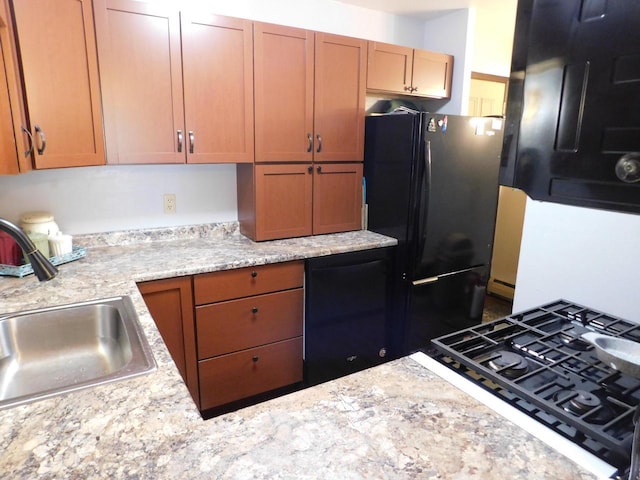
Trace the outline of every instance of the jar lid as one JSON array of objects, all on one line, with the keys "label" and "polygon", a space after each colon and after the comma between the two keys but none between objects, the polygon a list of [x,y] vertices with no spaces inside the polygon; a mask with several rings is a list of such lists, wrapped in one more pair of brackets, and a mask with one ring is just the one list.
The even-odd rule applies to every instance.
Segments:
[{"label": "jar lid", "polygon": [[22,215],[20,219],[20,223],[30,224],[34,224],[45,223],[53,221],[53,216],[51,213],[43,211],[39,211],[35,212],[29,212]]}]

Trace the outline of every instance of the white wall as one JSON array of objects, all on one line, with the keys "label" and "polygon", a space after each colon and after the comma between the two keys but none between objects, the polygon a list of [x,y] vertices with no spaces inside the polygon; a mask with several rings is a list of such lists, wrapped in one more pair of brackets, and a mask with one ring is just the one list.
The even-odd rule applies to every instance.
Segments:
[{"label": "white wall", "polygon": [[[21,212],[45,210],[53,213],[58,224],[63,232],[74,234],[154,227],[232,221],[237,220],[235,165],[165,165],[131,166],[110,165],[101,167],[89,167],[35,171],[13,177],[0,177],[0,216],[16,222]],[[177,213],[166,216],[163,212],[163,196],[166,192],[176,194]]]},{"label": "white wall", "polygon": [[[119,166],[91,167],[38,171],[16,176],[0,176],[0,216],[16,222],[22,213],[34,210],[47,210],[53,213],[62,230],[72,234],[89,233],[125,229],[237,220],[235,165],[176,165],[172,166]],[[424,22],[410,18],[391,15],[330,0],[224,0],[209,0],[204,3],[209,11],[213,13],[293,26],[391,43],[422,47]],[[173,215],[164,215],[162,199],[163,193],[176,193],[177,213]],[[183,8],[204,4],[193,0],[172,2]],[[162,3],[173,3],[161,0],[153,0]]]},{"label": "white wall", "polygon": [[454,114],[466,114],[468,109],[468,103],[472,62],[472,56],[476,14],[476,8],[449,11],[447,14],[425,22],[424,27],[424,41],[423,48],[430,50],[454,55],[454,66],[452,84],[452,98],[436,110],[441,113]]},{"label": "white wall", "polygon": [[476,20],[473,44],[472,65],[472,71],[508,77],[510,73],[511,58],[517,1],[507,2],[499,9],[477,7],[476,12]]},{"label": "white wall", "polygon": [[561,297],[635,322],[640,323],[640,257],[639,253],[640,229],[640,215],[626,214],[540,202],[528,199],[527,203],[514,302],[514,311],[521,311]]}]

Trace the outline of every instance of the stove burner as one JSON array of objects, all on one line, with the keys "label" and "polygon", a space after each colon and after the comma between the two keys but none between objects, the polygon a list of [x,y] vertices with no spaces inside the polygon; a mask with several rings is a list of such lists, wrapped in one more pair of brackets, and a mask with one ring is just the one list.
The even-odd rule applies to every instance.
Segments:
[{"label": "stove burner", "polygon": [[577,390],[578,395],[570,400],[568,409],[569,408],[576,413],[583,413],[588,411],[600,405],[601,403],[600,399],[595,395],[591,393],[581,390]]},{"label": "stove burner", "polygon": [[489,361],[489,366],[496,371],[511,379],[519,377],[526,373],[529,365],[526,359],[522,356],[513,352],[503,350],[496,352],[498,356]]},{"label": "stove burner", "polygon": [[603,424],[608,422],[615,417],[615,413],[614,409],[594,393],[582,390],[564,390],[556,393],[555,398],[556,401],[562,401],[563,398],[568,398],[573,395],[568,402],[561,407],[567,412],[577,416],[581,416],[588,414],[583,418],[587,423],[598,424]]},{"label": "stove burner", "polygon": [[580,338],[569,335],[562,335],[561,338],[566,347],[576,351],[586,351],[591,348],[591,344]]}]

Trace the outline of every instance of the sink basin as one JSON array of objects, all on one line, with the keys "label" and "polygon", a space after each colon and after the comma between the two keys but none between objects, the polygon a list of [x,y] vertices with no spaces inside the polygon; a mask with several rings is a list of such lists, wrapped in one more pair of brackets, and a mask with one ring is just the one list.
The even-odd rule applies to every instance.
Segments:
[{"label": "sink basin", "polygon": [[128,296],[123,296],[8,314],[0,316],[0,410],[70,392],[141,375],[154,370],[156,366],[151,350],[144,336],[131,300]]}]

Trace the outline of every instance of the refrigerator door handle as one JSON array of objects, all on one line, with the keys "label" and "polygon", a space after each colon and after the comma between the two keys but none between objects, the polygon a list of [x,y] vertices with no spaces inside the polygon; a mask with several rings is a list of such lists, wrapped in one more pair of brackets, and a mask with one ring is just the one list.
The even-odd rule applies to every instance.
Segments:
[{"label": "refrigerator door handle", "polygon": [[[423,176],[421,180],[421,187],[419,195],[418,212],[418,220],[419,224],[418,231],[417,257],[421,258],[424,252],[423,251],[426,241],[426,231],[427,217],[429,209],[431,190],[432,163],[431,150],[431,144],[430,140],[426,140],[425,143],[426,147],[424,153],[424,169]],[[426,198],[422,199],[424,194]]]},{"label": "refrigerator door handle", "polygon": [[464,273],[472,271],[478,268],[484,266],[480,264],[481,265],[475,265],[471,267],[460,270],[445,273],[437,276],[427,277],[419,279],[412,281],[412,286],[418,286],[435,283],[436,282],[447,277]]},{"label": "refrigerator door handle", "polygon": [[438,276],[433,276],[435,277],[428,277],[417,280],[412,281],[412,285],[415,286],[419,286],[427,284],[431,284],[436,282],[440,280]]}]

